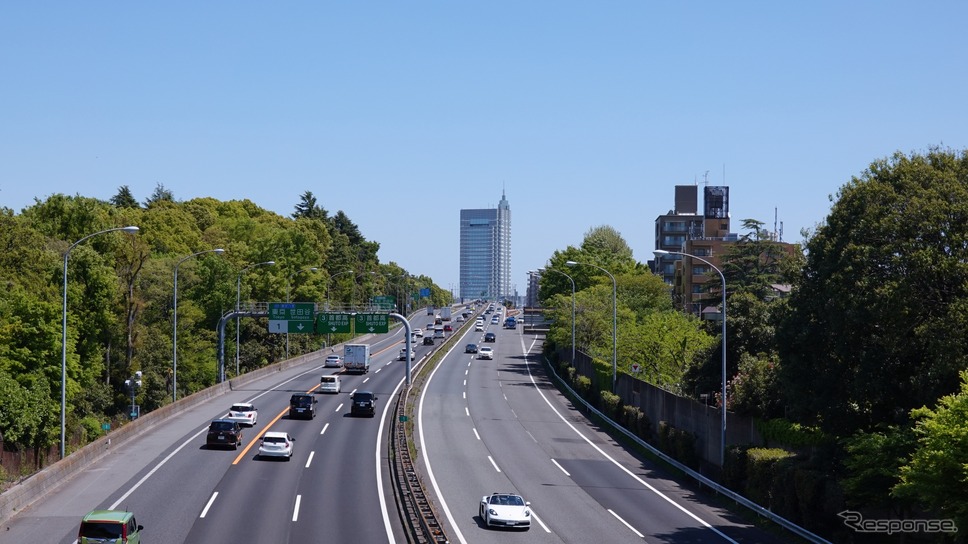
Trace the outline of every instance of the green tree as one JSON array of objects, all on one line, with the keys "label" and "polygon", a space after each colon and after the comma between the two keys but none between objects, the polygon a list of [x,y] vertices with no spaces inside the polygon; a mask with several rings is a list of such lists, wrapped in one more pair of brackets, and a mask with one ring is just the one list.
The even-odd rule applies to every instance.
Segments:
[{"label": "green tree", "polygon": [[945,517],[954,519],[959,528],[968,527],[968,371],[961,371],[960,392],[941,398],[934,410],[925,407],[912,411],[912,418],[917,421],[914,430],[917,437],[917,445],[908,463],[900,470],[900,481],[894,488],[894,496],[912,499]]},{"label": "green tree", "polygon": [[139,207],[139,204],[133,195],[130,189],[127,185],[119,187],[118,193],[110,199],[111,204],[119,208],[135,208]]},{"label": "green tree", "polygon": [[295,210],[292,216],[295,219],[301,218],[321,220],[325,222],[328,218],[328,212],[317,204],[317,199],[311,191],[306,191],[301,195],[299,203],[295,206]]},{"label": "green tree", "polygon": [[173,192],[165,187],[163,183],[158,182],[152,193],[145,202],[145,208],[150,207],[156,204],[166,202],[174,202],[175,200]]},{"label": "green tree", "polygon": [[968,154],[934,149],[925,155],[898,155],[873,163],[864,174],[841,188],[826,222],[807,243],[807,260],[789,300],[790,308],[778,332],[784,399],[791,417],[804,424],[814,424],[839,437],[882,424],[903,424],[909,411],[953,392],[959,370],[968,367]]}]

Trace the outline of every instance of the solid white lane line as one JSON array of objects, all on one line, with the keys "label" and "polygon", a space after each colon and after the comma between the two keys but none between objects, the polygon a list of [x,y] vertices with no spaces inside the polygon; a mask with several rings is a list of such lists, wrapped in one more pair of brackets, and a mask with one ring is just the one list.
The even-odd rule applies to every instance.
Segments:
[{"label": "solid white lane line", "polygon": [[556,460],[552,458],[551,461],[554,465],[560,469],[565,475],[569,477],[571,476],[569,472],[562,467]]},{"label": "solid white lane line", "polygon": [[500,473],[501,472],[502,472],[496,463],[490,455],[488,455],[488,459],[491,463],[495,470]]},{"label": "solid white lane line", "polygon": [[301,495],[297,495],[296,497],[293,514],[292,518],[292,522],[294,522],[298,521],[298,518],[301,500]]},{"label": "solid white lane line", "polygon": [[329,427],[329,423],[326,423],[322,429],[320,433],[320,435],[324,434],[328,428]]},{"label": "solid white lane line", "polygon": [[637,530],[625,520],[611,509],[606,510],[612,515],[640,538],[644,538],[644,535]]},{"label": "solid white lane line", "polygon": [[551,532],[550,528],[534,513],[533,508],[531,511],[531,515],[534,520],[538,522],[545,531],[545,532],[550,534]]},{"label": "solid white lane line", "polygon": [[207,503],[200,515],[200,518],[205,518],[208,511],[214,502],[219,493],[215,491]]},{"label": "solid white lane line", "polygon": [[[739,543],[730,537],[666,495],[634,473],[609,455],[596,444],[582,433],[562,414],[556,408],[538,385],[533,374],[531,374],[531,362],[527,359],[530,348],[525,351],[526,361],[526,368],[528,369],[529,377],[535,389],[552,411],[579,437],[596,451],[600,455],[611,463],[617,468],[662,499],[704,527],[712,531],[725,540],[734,544]],[[538,341],[532,340],[532,348]]]},{"label": "solid white lane line", "polygon": [[309,455],[306,463],[305,468],[309,468],[312,462],[314,455],[315,451],[311,451]]}]

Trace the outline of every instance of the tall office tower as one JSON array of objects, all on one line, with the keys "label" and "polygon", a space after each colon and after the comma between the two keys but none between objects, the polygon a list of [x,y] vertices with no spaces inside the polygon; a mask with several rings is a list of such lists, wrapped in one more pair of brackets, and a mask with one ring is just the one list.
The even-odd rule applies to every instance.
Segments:
[{"label": "tall office tower", "polygon": [[509,204],[502,190],[502,197],[496,209],[460,209],[460,297],[465,300],[482,298],[493,300],[506,300],[514,295],[511,289],[510,258],[511,215]]}]

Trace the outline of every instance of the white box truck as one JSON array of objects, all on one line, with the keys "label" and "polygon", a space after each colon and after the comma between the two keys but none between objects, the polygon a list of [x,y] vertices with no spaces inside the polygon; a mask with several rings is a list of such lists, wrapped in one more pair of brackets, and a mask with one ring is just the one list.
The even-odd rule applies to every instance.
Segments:
[{"label": "white box truck", "polygon": [[440,312],[441,318],[444,321],[450,321],[451,319],[451,307],[447,306],[449,307],[446,307],[440,308]]},{"label": "white box truck", "polygon": [[343,359],[344,369],[347,372],[354,372],[364,374],[368,372],[370,364],[370,346],[367,344],[346,344],[344,347],[344,355]]}]

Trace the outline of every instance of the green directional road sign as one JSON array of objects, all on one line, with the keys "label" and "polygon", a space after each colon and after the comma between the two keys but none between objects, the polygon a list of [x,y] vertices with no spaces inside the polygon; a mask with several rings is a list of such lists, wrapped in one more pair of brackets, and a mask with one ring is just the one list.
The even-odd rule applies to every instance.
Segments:
[{"label": "green directional road sign", "polygon": [[312,333],[315,314],[315,303],[269,303],[269,333]]},{"label": "green directional road sign", "polygon": [[388,313],[356,313],[355,328],[357,333],[387,333],[389,328],[388,317]]},{"label": "green directional road sign", "polygon": [[317,315],[316,324],[316,332],[321,334],[326,333],[351,333],[351,313],[340,313],[326,312]]},{"label": "green directional road sign", "polygon": [[394,296],[380,295],[372,298],[372,302],[376,309],[389,311],[393,309],[396,304]]}]

